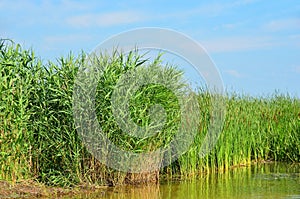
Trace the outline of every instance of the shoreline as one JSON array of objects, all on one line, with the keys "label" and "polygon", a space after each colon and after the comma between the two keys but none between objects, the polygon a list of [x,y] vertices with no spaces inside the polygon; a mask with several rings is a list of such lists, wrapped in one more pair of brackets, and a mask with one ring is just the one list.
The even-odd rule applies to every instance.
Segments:
[{"label": "shoreline", "polygon": [[95,192],[103,192],[107,190],[108,186],[100,186],[84,184],[73,186],[75,187],[56,187],[48,186],[42,183],[36,182],[31,180],[14,183],[2,180],[0,180],[0,198],[40,198],[49,197],[54,198],[52,197],[58,198],[68,196],[72,196],[80,194]]},{"label": "shoreline", "polygon": [[[124,185],[119,185],[114,187],[106,185],[95,185],[86,183],[76,185],[72,187],[62,187],[48,186],[42,183],[31,180],[26,180],[15,183],[3,180],[0,180],[0,198],[46,198],[53,197],[57,198],[66,197],[70,196],[70,197],[83,194],[97,193],[102,193],[104,194],[112,188],[121,187],[132,186],[137,187],[146,185],[150,185],[148,184]],[[260,165],[269,164],[284,163],[292,165],[296,164],[300,164],[295,162],[294,163],[290,162],[279,162],[268,160],[253,162],[250,164],[242,164],[233,166],[228,170],[224,172],[228,172],[240,168],[246,167],[250,167],[256,164],[262,164]],[[183,179],[176,178],[179,176],[174,176],[168,180],[162,177],[162,182],[172,180],[170,181],[176,180],[175,181],[179,180],[180,181]],[[197,178],[197,176],[194,175],[190,176],[181,176],[187,180],[191,178]],[[222,173],[225,171],[216,171],[216,173],[220,172]]]}]

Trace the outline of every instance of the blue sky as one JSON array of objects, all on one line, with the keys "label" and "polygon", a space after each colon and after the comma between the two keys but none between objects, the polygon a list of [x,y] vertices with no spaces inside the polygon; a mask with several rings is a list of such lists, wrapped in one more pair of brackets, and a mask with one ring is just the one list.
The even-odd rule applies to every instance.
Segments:
[{"label": "blue sky", "polygon": [[190,1],[172,1],[138,0],[116,1],[93,0],[89,1],[54,0],[50,1],[43,0],[39,1],[35,0],[0,0],[0,37],[13,39],[16,43],[20,43],[26,48],[32,48],[44,61],[68,55],[71,50],[76,55],[82,50],[88,52],[92,50],[101,42],[111,36],[134,28],[147,27],[158,27],[172,29],[184,33],[200,43],[205,48],[220,71],[225,86],[228,90],[253,95],[270,95],[276,90],[282,93],[289,93],[300,98],[300,0],[262,0]]}]

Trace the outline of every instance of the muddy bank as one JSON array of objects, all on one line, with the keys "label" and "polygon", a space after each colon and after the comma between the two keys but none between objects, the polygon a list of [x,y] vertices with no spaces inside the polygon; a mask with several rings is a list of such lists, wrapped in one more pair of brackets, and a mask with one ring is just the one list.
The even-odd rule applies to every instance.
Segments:
[{"label": "muddy bank", "polygon": [[13,183],[5,181],[0,181],[0,198],[44,198],[49,197],[54,198],[58,198],[66,196],[72,196],[80,194],[88,193],[98,191],[96,192],[106,191],[107,187],[106,186],[84,185],[79,185],[75,187],[69,188],[51,187],[32,181],[27,181],[15,183]]}]

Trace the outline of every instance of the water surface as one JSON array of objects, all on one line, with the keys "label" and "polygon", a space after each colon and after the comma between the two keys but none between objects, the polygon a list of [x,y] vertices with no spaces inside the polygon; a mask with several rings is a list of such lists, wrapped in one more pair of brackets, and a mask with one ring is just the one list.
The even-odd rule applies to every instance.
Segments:
[{"label": "water surface", "polygon": [[175,181],[163,182],[159,185],[133,187],[132,186],[109,188],[105,191],[78,196],[77,198],[89,198],[96,199],[100,198],[109,199],[193,199],[199,199],[197,198],[211,199],[215,198],[222,199],[257,199],[261,198],[266,199],[275,199],[279,198],[300,199],[300,164],[295,164],[293,165],[281,163],[269,163],[267,164],[262,164],[249,167],[236,168],[226,173],[208,174],[202,176],[195,180]]}]

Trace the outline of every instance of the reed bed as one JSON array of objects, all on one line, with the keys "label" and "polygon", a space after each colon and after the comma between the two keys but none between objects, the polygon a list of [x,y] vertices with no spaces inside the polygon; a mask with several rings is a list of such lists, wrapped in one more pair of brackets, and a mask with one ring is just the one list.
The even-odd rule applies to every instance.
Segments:
[{"label": "reed bed", "polygon": [[[227,105],[226,118],[222,132],[214,149],[202,159],[197,158],[201,144],[203,140],[202,132],[206,132],[209,116],[208,112],[202,111],[202,118],[201,123],[205,124],[200,126],[201,130],[199,136],[195,139],[194,144],[187,153],[180,157],[176,165],[180,170],[180,175],[196,175],[200,173],[207,172],[226,171],[232,167],[249,165],[254,162],[275,161],[296,162],[300,162],[300,99],[293,98],[288,95],[276,94],[267,98],[258,98],[246,96],[240,96],[235,94],[230,96],[224,96]],[[204,104],[204,109],[210,104],[206,104],[208,95],[199,94],[200,104]]]},{"label": "reed bed", "polygon": [[[124,184],[128,178],[128,173],[119,172],[107,167],[90,154],[82,142],[81,138],[77,133],[73,115],[72,102],[74,80],[80,67],[82,67],[86,56],[83,54],[76,57],[72,55],[58,59],[55,63],[51,62],[44,63],[36,56],[32,50],[25,50],[19,45],[7,40],[0,40],[0,179],[15,182],[28,179],[33,179],[49,185],[68,186],[82,183],[105,184]],[[255,162],[270,160],[277,161],[300,162],[300,100],[285,94],[275,94],[266,98],[250,97],[245,95],[229,94],[223,97],[226,103],[226,117],[222,132],[216,145],[212,151],[203,158],[199,158],[199,151],[210,122],[211,96],[206,90],[201,90],[196,94],[199,104],[199,111],[200,115],[199,130],[189,150],[168,166],[159,171],[159,175],[187,177],[205,173],[229,170],[232,166],[245,165]],[[179,103],[174,93],[161,86],[154,85],[144,86],[131,98],[130,115],[133,121],[143,127],[149,125],[152,119],[149,110],[153,104],[162,104],[166,111],[166,124],[161,132],[156,136],[141,140],[128,135],[121,130],[114,119],[110,102],[110,98],[119,77],[125,72],[133,69],[144,70],[142,66],[146,65],[157,70],[161,70],[161,56],[151,62],[136,52],[132,52],[126,55],[116,53],[111,57],[104,54],[100,56],[99,66],[103,67],[96,94],[96,111],[98,120],[107,136],[116,144],[126,149],[138,152],[154,150],[159,147],[166,147],[178,129],[178,125],[181,119]],[[182,78],[183,72],[174,67],[168,66],[163,69],[174,82],[178,91],[187,85]]]}]

